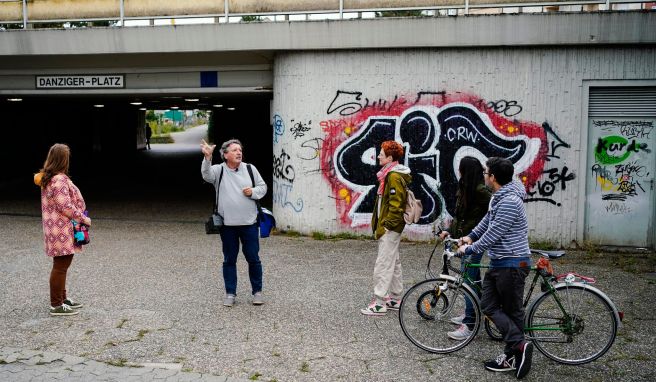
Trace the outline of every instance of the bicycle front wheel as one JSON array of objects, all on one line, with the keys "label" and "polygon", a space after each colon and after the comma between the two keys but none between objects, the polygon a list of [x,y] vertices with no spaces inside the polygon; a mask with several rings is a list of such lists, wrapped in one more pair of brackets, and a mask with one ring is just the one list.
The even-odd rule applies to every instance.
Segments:
[{"label": "bicycle front wheel", "polygon": [[559,285],[554,293],[547,292],[538,297],[528,313],[526,331],[538,350],[551,359],[562,364],[578,365],[588,363],[597,359],[607,352],[614,342],[619,324],[613,308],[610,304],[599,292],[583,285]]},{"label": "bicycle front wheel", "polygon": [[[443,278],[424,280],[410,288],[403,297],[399,310],[399,321],[404,334],[412,343],[424,350],[434,353],[448,353],[456,351],[464,347],[473,340],[479,330],[481,313],[478,301],[469,290],[462,286],[458,286],[451,280]],[[459,327],[450,321],[465,312],[465,299],[471,299],[474,307],[475,316],[472,330],[464,335],[458,336],[448,332],[453,332]]]}]

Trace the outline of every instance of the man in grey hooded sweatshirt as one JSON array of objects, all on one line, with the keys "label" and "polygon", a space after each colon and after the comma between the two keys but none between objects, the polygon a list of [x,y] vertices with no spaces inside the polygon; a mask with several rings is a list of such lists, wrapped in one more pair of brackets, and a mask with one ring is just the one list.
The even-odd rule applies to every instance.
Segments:
[{"label": "man in grey hooded sweatshirt", "polygon": [[515,371],[516,378],[521,379],[529,372],[531,365],[533,345],[525,340],[523,328],[524,322],[523,296],[525,280],[530,268],[530,252],[528,242],[528,223],[523,200],[526,194],[524,186],[517,181],[513,181],[514,167],[511,161],[496,157],[492,157],[487,160],[484,175],[486,186],[492,190],[493,194],[487,214],[468,236],[461,238],[461,245],[457,252],[467,255],[481,254],[487,250],[490,258],[490,267],[485,275],[481,303],[484,314],[489,317],[502,334],[505,345],[504,352],[495,359],[485,362],[485,368],[490,371],[500,372]]}]

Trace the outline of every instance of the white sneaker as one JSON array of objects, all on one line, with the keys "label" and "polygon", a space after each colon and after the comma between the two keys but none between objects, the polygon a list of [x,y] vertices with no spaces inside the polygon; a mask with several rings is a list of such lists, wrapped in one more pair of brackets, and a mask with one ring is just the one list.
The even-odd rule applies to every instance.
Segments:
[{"label": "white sneaker", "polygon": [[453,324],[458,325],[462,325],[463,323],[464,317],[465,319],[465,314],[463,313],[462,315],[454,317],[451,318],[450,322]]},{"label": "white sneaker", "polygon": [[262,294],[262,292],[256,292],[253,296],[252,304],[255,305],[263,305],[264,303],[264,298]]},{"label": "white sneaker", "polygon": [[234,305],[235,299],[235,295],[230,294],[226,294],[226,295],[223,301],[223,305],[227,307],[231,307]]},{"label": "white sneaker", "polygon": [[378,301],[374,298],[370,304],[365,308],[360,310],[361,314],[371,316],[382,316],[386,314],[387,313],[387,309],[384,302],[382,301]]},{"label": "white sneaker", "polygon": [[387,310],[394,310],[398,311],[400,307],[400,305],[402,301],[400,298],[394,298],[388,295],[386,296],[385,296],[383,300],[385,304]]},{"label": "white sneaker", "polygon": [[462,324],[454,331],[448,332],[447,334],[449,338],[460,341],[466,339],[472,335],[472,331],[468,329],[467,325],[463,324]]}]

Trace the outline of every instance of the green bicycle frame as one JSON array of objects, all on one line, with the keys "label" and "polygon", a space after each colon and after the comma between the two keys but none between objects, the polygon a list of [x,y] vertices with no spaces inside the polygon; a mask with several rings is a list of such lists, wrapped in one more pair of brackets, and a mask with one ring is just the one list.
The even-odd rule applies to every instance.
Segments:
[{"label": "green bicycle frame", "polygon": [[[566,334],[572,331],[572,325],[570,316],[564,307],[555,288],[551,285],[550,280],[552,276],[545,273],[536,266],[531,266],[529,271],[535,274],[528,291],[524,298],[523,307],[526,308],[536,286],[539,280],[541,280],[542,291],[552,295],[558,307],[563,314],[564,322],[564,328],[560,322],[552,325],[543,325],[532,327],[524,327],[524,332],[533,331],[565,331]],[[482,291],[482,287],[472,279],[466,271],[468,269],[489,269],[490,265],[486,265],[464,262],[465,271],[460,274],[462,282],[466,282],[480,294]]]}]

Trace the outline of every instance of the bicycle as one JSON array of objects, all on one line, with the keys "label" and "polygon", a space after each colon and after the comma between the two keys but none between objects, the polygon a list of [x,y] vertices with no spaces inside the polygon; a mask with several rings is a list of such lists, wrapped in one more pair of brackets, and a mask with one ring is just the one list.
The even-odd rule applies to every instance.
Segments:
[{"label": "bicycle", "polygon": [[[590,285],[596,281],[592,278],[571,273],[554,276],[550,261],[566,255],[564,251],[551,251],[531,250],[531,254],[540,256],[540,260],[529,269],[534,275],[524,299],[524,305],[526,309],[524,330],[527,340],[532,341],[536,348],[547,357],[559,363],[574,365],[589,363],[604,355],[613,345],[623,317],[614,304],[602,291]],[[483,317],[476,288],[481,288],[476,284],[468,284],[471,280],[466,273],[451,265],[451,258],[460,256],[456,254],[457,240],[448,238],[444,242],[442,273],[435,278],[430,269],[430,264],[439,243],[434,248],[427,265],[427,276],[431,277],[412,286],[404,295],[399,309],[399,321],[404,334],[413,344],[426,351],[443,354],[457,351],[468,345],[478,333]],[[474,320],[470,335],[462,340],[453,340],[446,335],[454,326],[450,320],[465,310],[465,299],[470,299],[474,308]],[[500,339],[500,334],[487,318],[484,325],[491,338]],[[479,264],[470,264],[465,259],[464,268],[490,268]],[[531,303],[531,297],[539,281],[541,292]],[[456,276],[448,275],[450,269]]]}]

